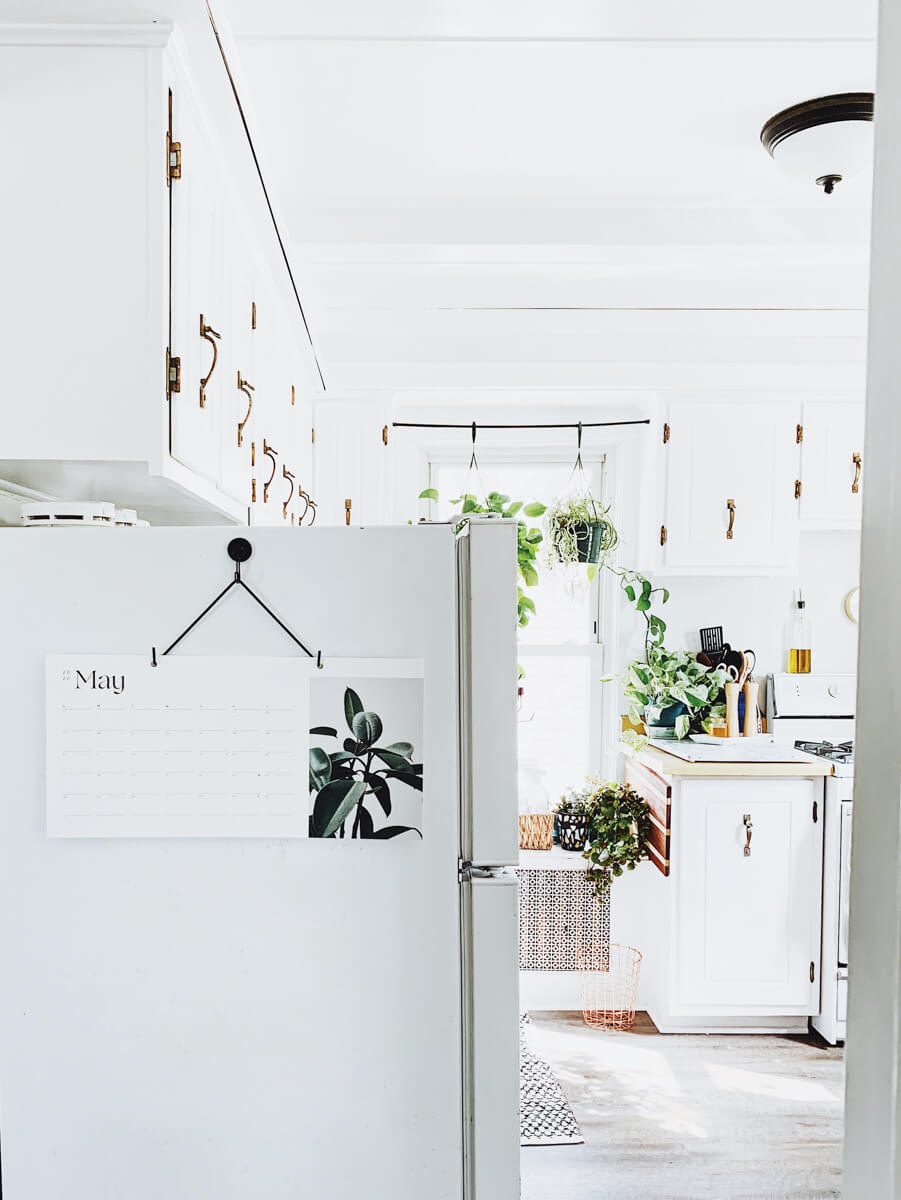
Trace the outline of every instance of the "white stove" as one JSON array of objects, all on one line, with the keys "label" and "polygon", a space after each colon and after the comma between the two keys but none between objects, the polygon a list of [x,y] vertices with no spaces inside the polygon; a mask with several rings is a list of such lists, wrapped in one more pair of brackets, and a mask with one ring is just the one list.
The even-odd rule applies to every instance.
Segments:
[{"label": "white stove", "polygon": [[767,710],[768,728],[777,742],[790,742],[796,749],[832,763],[832,775],[824,779],[823,815],[824,827],[823,897],[821,952],[821,1012],[811,1023],[831,1045],[846,1039],[848,960],[848,926],[854,774],[854,725],[856,678],[852,675],[773,675],[768,678]]}]

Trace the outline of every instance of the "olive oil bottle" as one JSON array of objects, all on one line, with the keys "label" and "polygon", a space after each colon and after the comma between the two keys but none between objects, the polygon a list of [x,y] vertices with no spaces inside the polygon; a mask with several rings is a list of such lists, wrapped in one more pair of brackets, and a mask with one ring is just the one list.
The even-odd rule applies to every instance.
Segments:
[{"label": "olive oil bottle", "polygon": [[795,674],[811,673],[811,638],[810,623],[806,614],[806,604],[799,589],[794,611],[789,631],[788,672]]}]

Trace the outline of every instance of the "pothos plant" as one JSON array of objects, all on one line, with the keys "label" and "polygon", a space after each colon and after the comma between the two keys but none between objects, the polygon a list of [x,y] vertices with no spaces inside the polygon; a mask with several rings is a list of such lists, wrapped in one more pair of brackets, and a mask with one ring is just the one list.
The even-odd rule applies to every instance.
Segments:
[{"label": "pothos plant", "polygon": [[[309,786],[311,795],[315,796],[309,821],[309,836],[319,838],[347,837],[385,840],[409,832],[422,833],[410,825],[384,825],[376,830],[371,805],[376,802],[387,819],[392,813],[392,784],[399,783],[421,792],[423,765],[413,761],[414,746],[407,742],[397,742],[383,747],[378,744],[383,732],[383,722],[377,713],[366,709],[355,690],[347,686],[344,696],[344,715],[351,736],[343,739],[343,749],[331,751],[319,746],[311,746],[309,753]],[[310,730],[310,735],[338,739],[337,728],[317,725]]]},{"label": "pothos plant", "polygon": [[[538,550],[544,536],[539,528],[528,525],[521,517],[539,518],[546,512],[546,506],[538,501],[527,503],[511,500],[509,496],[495,491],[488,493],[484,503],[480,502],[474,494],[467,493],[451,501],[454,506],[459,506],[461,521],[465,516],[492,513],[505,517],[517,519],[517,562],[519,582],[517,588],[517,623],[521,627],[528,625],[530,617],[536,610],[535,603],[523,590],[523,586],[534,587],[540,582],[536,565]],[[419,500],[439,501],[438,489],[427,488],[420,493]]]},{"label": "pothos plant", "polygon": [[645,662],[632,662],[624,679],[624,692],[630,707],[630,717],[634,723],[644,719],[648,725],[655,724],[663,710],[674,705],[684,706],[686,711],[676,716],[674,730],[677,739],[685,737],[692,728],[699,729],[717,700],[726,675],[722,669],[712,669],[699,663],[689,651],[668,651],[662,645],[652,644],[648,650]]},{"label": "pothos plant", "polygon": [[581,788],[571,791],[566,798],[573,807],[588,818],[588,841],[584,856],[588,863],[586,874],[600,900],[606,899],[613,880],[649,856],[648,843],[651,833],[651,820],[646,802],[628,785],[603,781],[598,777],[588,777]]}]

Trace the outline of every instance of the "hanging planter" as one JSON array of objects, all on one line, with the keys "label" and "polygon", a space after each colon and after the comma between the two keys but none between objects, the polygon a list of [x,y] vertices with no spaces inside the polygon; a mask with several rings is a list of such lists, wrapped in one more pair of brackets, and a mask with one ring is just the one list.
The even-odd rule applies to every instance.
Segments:
[{"label": "hanging planter", "polygon": [[582,423],[578,427],[578,448],[576,460],[570,480],[571,490],[551,506],[546,515],[546,526],[551,557],[561,563],[599,564],[618,543],[618,534],[608,515],[608,511],[592,496],[589,482],[585,474],[581,456]]}]

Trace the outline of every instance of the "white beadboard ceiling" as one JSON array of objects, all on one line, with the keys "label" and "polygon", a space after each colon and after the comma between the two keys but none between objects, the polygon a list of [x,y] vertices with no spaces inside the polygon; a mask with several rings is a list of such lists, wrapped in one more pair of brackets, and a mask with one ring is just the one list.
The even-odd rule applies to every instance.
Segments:
[{"label": "white beadboard ceiling", "polygon": [[784,178],[759,145],[759,127],[775,110],[818,94],[875,88],[875,0],[760,0],[749,6],[715,0],[562,0],[432,0],[218,0],[214,11],[232,33],[241,90],[330,392],[394,392],[404,399],[438,393],[465,402],[511,390],[555,393],[685,389],[811,390],[863,394],[870,188],[866,177],[841,184],[832,197]]}]

